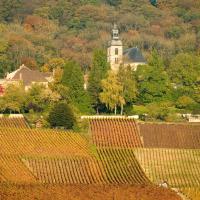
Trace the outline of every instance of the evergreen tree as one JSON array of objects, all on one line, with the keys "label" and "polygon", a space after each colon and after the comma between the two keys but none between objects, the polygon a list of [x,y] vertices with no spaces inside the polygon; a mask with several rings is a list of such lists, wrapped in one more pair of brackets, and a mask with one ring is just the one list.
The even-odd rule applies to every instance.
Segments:
[{"label": "evergreen tree", "polygon": [[48,120],[52,128],[53,127],[63,127],[67,129],[72,129],[74,125],[75,121],[75,118],[71,108],[70,108],[68,104],[64,103],[59,103],[55,105],[49,114]]},{"label": "evergreen tree", "polygon": [[63,74],[61,82],[63,85],[69,88],[69,96],[73,104],[79,108],[81,112],[86,113],[91,112],[91,109],[89,97],[87,93],[84,89],[84,83],[83,74],[79,65],[73,61],[70,61],[66,63],[64,67]]},{"label": "evergreen tree", "polygon": [[102,50],[97,50],[95,51],[94,51],[92,67],[89,75],[88,86],[88,92],[91,98],[92,104],[94,108],[98,111],[100,104],[99,95],[102,90],[101,84],[101,80],[104,79],[109,68],[109,66],[106,59],[106,53]]}]

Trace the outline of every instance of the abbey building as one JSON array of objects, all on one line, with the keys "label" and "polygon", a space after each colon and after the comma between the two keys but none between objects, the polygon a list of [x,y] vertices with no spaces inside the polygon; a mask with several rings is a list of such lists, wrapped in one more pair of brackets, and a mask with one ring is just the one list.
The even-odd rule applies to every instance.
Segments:
[{"label": "abbey building", "polygon": [[116,25],[114,25],[114,27],[112,31],[112,39],[109,43],[109,46],[107,52],[107,60],[110,64],[112,70],[117,72],[121,64],[122,65],[126,66],[130,65],[134,70],[137,70],[138,65],[142,65],[147,63],[146,62],[142,54],[138,48],[136,47],[131,48],[123,50],[123,44],[119,36],[119,31]]}]

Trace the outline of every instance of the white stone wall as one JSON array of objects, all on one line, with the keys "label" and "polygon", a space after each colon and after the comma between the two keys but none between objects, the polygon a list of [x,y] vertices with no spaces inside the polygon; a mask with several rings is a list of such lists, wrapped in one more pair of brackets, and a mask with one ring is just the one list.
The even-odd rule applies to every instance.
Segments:
[{"label": "white stone wall", "polygon": [[[118,71],[119,67],[123,62],[123,47],[121,46],[112,46],[108,48],[108,62],[110,63],[111,67],[112,70],[114,71]],[[115,55],[115,51],[116,47],[118,50],[118,55]],[[118,59],[118,64],[116,64],[116,59]]]},{"label": "white stone wall", "polygon": [[134,63],[124,64],[125,67],[130,66],[131,66],[131,68],[135,71],[136,71],[139,65],[145,65],[145,63],[136,63],[138,62]]}]

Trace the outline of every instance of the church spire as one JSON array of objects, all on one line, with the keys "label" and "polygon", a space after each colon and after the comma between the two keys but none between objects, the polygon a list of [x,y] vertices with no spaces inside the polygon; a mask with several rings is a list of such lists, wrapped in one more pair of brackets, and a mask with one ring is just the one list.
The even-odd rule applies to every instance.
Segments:
[{"label": "church spire", "polygon": [[110,64],[111,68],[113,71],[117,71],[119,70],[119,66],[123,63],[123,48],[122,41],[120,40],[118,27],[117,26],[115,23],[114,26],[112,30],[112,39],[109,43],[109,47],[107,52],[107,59]]},{"label": "church spire", "polygon": [[115,22],[112,32],[113,41],[114,40],[119,40],[119,31],[117,26]]}]

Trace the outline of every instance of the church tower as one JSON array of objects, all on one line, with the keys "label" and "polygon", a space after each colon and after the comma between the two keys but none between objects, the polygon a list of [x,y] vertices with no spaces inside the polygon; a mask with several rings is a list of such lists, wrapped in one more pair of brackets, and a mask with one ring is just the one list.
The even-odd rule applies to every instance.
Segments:
[{"label": "church tower", "polygon": [[107,52],[107,60],[110,64],[111,68],[113,71],[117,71],[119,70],[119,66],[123,63],[123,48],[122,41],[120,39],[119,35],[119,31],[116,24],[115,24],[113,29],[112,32],[112,39],[109,43],[109,46]]}]

